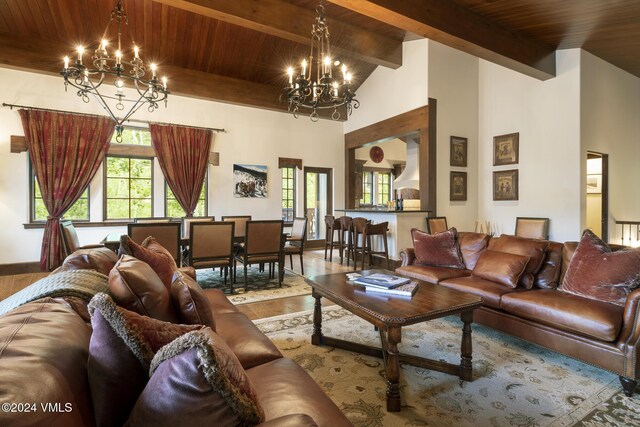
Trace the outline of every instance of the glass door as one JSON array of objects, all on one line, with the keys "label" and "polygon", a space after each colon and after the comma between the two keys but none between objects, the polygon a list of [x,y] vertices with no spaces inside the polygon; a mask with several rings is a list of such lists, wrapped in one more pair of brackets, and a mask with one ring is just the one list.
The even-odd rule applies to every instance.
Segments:
[{"label": "glass door", "polygon": [[326,232],[325,221],[325,215],[333,215],[332,196],[332,170],[327,168],[304,167],[304,202],[305,214],[309,222],[307,229],[307,241],[312,241],[319,242],[325,239]]}]

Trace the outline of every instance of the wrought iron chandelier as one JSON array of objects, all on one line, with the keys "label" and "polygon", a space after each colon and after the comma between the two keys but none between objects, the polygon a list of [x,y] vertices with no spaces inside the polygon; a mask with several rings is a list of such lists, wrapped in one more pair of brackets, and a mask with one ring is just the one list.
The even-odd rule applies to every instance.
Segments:
[{"label": "wrought iron chandelier", "polygon": [[[116,123],[116,142],[122,142],[123,123],[144,105],[148,105],[148,111],[152,112],[158,108],[158,103],[164,100],[166,108],[167,98],[170,93],[167,89],[167,78],[158,79],[156,64],[150,64],[151,78],[145,79],[147,70],[140,56],[139,48],[135,43],[128,22],[127,16],[122,7],[121,0],[117,0],[101,40],[88,65],[83,64],[85,52],[84,46],[77,46],[77,60],[71,65],[68,55],[64,59],[64,66],[60,73],[64,78],[65,92],[69,84],[77,89],[77,95],[86,103],[90,101],[89,94],[93,96]],[[121,25],[123,21],[128,30],[132,45],[132,54],[133,58],[129,61],[125,59],[125,53],[122,49]],[[111,53],[106,49],[110,42],[109,37],[109,30],[115,20],[117,35],[117,49]],[[130,86],[135,89],[133,98],[128,100],[122,89]],[[119,118],[109,104],[114,104],[115,110],[121,112]],[[108,94],[109,89],[115,89],[115,93]],[[125,107],[125,103],[130,104],[129,108]],[[108,84],[103,87],[104,82]]]},{"label": "wrought iron chandelier", "polygon": [[317,16],[311,32],[311,45],[309,57],[302,60],[299,74],[292,66],[287,69],[288,83],[285,87],[280,97],[281,101],[288,100],[288,109],[297,118],[301,109],[311,110],[310,119],[315,122],[319,120],[318,110],[324,110],[333,109],[332,120],[339,120],[341,115],[338,108],[346,105],[347,115],[351,115],[353,108],[358,108],[360,104],[351,88],[352,75],[347,69],[346,65],[342,63],[340,76],[335,78],[333,68],[340,66],[340,61],[335,60],[331,57],[329,37],[329,30],[325,20],[325,10],[321,0],[316,8]]}]

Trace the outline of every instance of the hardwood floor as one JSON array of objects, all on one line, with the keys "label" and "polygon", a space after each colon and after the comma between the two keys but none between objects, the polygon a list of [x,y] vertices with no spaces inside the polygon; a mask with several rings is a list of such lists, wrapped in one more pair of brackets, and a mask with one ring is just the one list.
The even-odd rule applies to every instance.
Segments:
[{"label": "hardwood floor", "polygon": [[[237,306],[239,310],[252,319],[257,319],[312,309],[314,304],[314,299],[309,295],[303,295],[247,304]],[[339,257],[334,249],[333,262],[324,259],[324,250],[315,250],[313,251],[305,251],[304,260],[305,276],[309,276],[339,272],[353,271],[353,266],[348,267],[339,263]],[[4,299],[45,276],[49,273],[30,273],[25,274],[6,276],[0,276],[0,300]],[[300,273],[300,264],[298,256],[293,256],[293,269],[296,273]],[[288,258],[285,265],[290,269],[290,262]],[[328,300],[322,303],[329,305]]]}]

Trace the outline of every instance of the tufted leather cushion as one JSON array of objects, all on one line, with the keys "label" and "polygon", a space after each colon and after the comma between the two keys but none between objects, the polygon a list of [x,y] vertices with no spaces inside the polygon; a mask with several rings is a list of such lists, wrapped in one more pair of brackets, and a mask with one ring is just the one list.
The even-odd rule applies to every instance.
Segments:
[{"label": "tufted leather cushion", "polygon": [[156,273],[165,285],[167,289],[170,289],[174,273],[178,268],[172,254],[161,245],[151,236],[147,237],[140,246],[127,235],[122,235],[120,243],[120,254],[125,254],[130,255],[148,264]]},{"label": "tufted leather cushion", "polygon": [[178,319],[171,301],[169,292],[153,269],[143,261],[128,255],[123,255],[111,271],[109,275],[109,288],[116,303],[129,310],[157,319],[174,323],[178,323]]},{"label": "tufted leather cushion", "polygon": [[627,297],[632,290],[640,286],[640,249],[621,250],[613,252],[609,246],[589,230],[585,230],[569,266],[560,290],[576,295],[624,306]]},{"label": "tufted leather cushion", "polygon": [[555,289],[559,284],[559,278],[560,278],[563,255],[563,244],[555,242],[550,242],[548,247],[545,253],[545,257],[542,265],[535,277],[534,285],[539,288],[546,288]]},{"label": "tufted leather cushion", "polygon": [[545,324],[561,330],[586,336],[611,343],[617,338],[622,326],[623,308],[615,305],[564,293],[554,290],[548,289],[527,291],[504,295],[501,302],[501,309],[521,317]]},{"label": "tufted leather cushion", "polygon": [[96,423],[97,426],[119,426],[123,425],[148,380],[148,371],[154,354],[163,346],[183,334],[203,327],[171,324],[140,315],[134,312],[118,307],[108,295],[102,293],[95,296],[88,305],[93,329],[90,342],[87,368]]},{"label": "tufted leather cushion", "polygon": [[180,271],[176,271],[173,277],[173,281],[171,287],[171,297],[179,319],[182,324],[198,324],[208,326],[215,331],[215,323],[210,305],[202,290],[196,281],[187,275],[183,275]]},{"label": "tufted leather cushion", "polygon": [[209,425],[213,424],[223,426],[254,425],[264,421],[264,414],[257,400],[255,389],[238,360],[222,339],[209,328],[183,335],[161,349],[153,359],[151,369],[152,375],[131,413],[128,425]]},{"label": "tufted leather cushion", "polygon": [[477,277],[504,285],[513,288],[517,286],[519,279],[524,272],[529,261],[529,257],[507,253],[495,251],[487,249],[481,255],[471,275]]},{"label": "tufted leather cushion", "polygon": [[527,289],[532,288],[534,281],[534,277],[541,267],[544,261],[545,252],[549,244],[548,241],[525,238],[508,235],[501,235],[499,238],[491,240],[487,249],[518,255],[529,257],[530,261],[526,267],[524,274],[520,278],[519,284]]},{"label": "tufted leather cushion", "polygon": [[438,267],[446,267],[463,269],[464,265],[456,237],[457,233],[456,229],[452,228],[445,232],[437,233],[432,235],[414,228],[411,231],[416,259],[416,264]]},{"label": "tufted leather cushion", "polygon": [[118,260],[118,256],[111,250],[104,247],[99,248],[83,249],[77,250],[68,256],[64,261],[59,271],[67,271],[85,269],[90,269],[95,270],[108,276],[110,271]]},{"label": "tufted leather cushion", "polygon": [[491,236],[482,233],[470,232],[459,232],[457,238],[464,263],[467,270],[473,270],[481,254],[487,247],[491,238]]}]

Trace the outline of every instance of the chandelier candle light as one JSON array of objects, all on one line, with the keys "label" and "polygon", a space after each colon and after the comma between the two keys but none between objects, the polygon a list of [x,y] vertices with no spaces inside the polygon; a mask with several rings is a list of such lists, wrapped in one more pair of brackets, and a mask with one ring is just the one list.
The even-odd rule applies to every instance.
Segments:
[{"label": "chandelier candle light", "polygon": [[[116,142],[122,142],[123,124],[141,107],[147,103],[149,112],[156,110],[159,102],[164,101],[166,106],[168,94],[167,85],[167,78],[158,79],[156,64],[150,64],[151,78],[144,79],[147,71],[140,55],[140,49],[135,43],[128,25],[127,14],[122,10],[121,0],[118,0],[113,10],[99,46],[94,52],[90,64],[84,65],[85,50],[83,46],[77,46],[77,60],[71,65],[69,56],[64,57],[64,67],[60,72],[64,79],[65,91],[68,84],[79,90],[77,94],[85,103],[89,103],[89,94],[93,95],[116,123]],[[121,43],[121,25],[122,21],[127,26],[133,47],[133,58],[129,61],[125,59]],[[117,48],[111,57],[107,49],[109,44],[108,31],[115,19],[117,30]],[[138,92],[133,99],[126,99],[123,89],[127,82]],[[119,119],[106,100],[116,100],[115,109],[124,113]],[[102,87],[106,80],[112,83],[115,88],[115,94],[105,94],[108,90],[109,85]],[[125,103],[131,103],[131,107],[125,112]],[[103,94],[98,90],[103,88]]]},{"label": "chandelier candle light", "polygon": [[333,66],[340,66],[340,61],[333,60],[330,53],[329,30],[324,18],[324,7],[321,2],[316,8],[317,16],[311,32],[311,48],[309,57],[302,60],[299,74],[295,74],[297,70],[290,66],[287,71],[288,77],[288,83],[283,90],[280,100],[288,100],[288,109],[297,118],[301,108],[311,110],[310,119],[315,122],[319,120],[318,110],[333,109],[332,120],[339,120],[341,115],[338,108],[346,105],[347,115],[351,114],[353,108],[358,108],[360,104],[351,88],[352,75],[343,63],[338,77],[334,77]]}]

